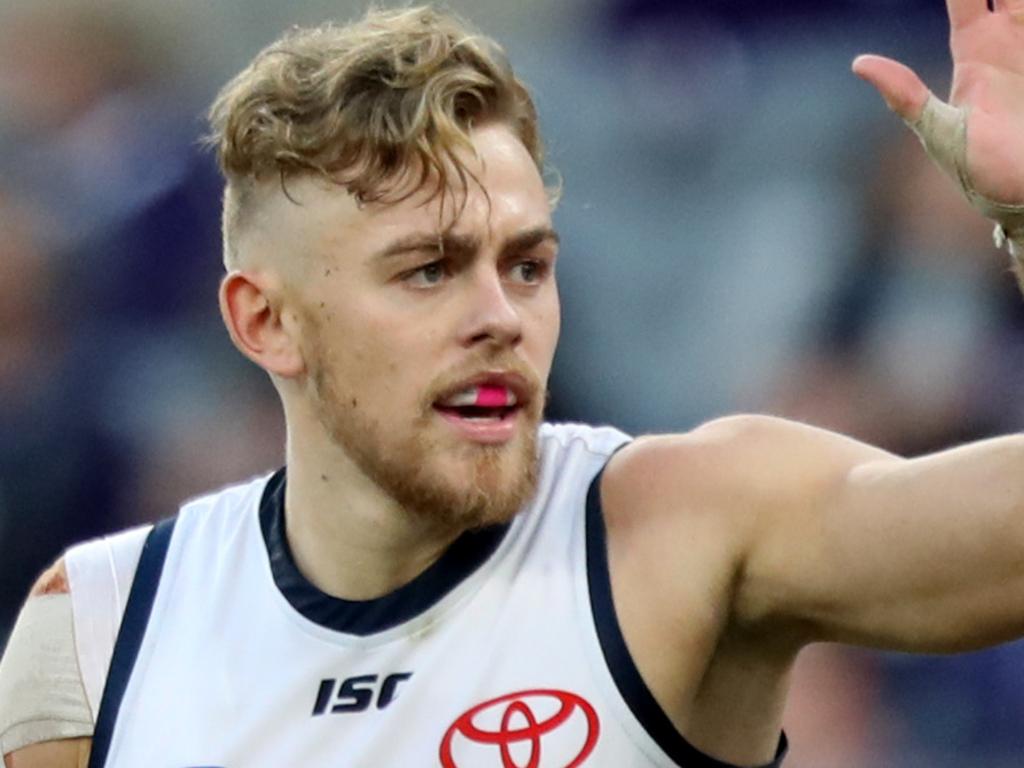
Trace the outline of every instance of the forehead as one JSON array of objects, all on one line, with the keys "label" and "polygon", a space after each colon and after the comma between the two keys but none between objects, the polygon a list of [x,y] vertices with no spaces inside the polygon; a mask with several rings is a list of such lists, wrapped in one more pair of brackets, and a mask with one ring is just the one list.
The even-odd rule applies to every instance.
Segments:
[{"label": "forehead", "polygon": [[416,233],[440,233],[467,234],[483,242],[503,240],[524,229],[551,225],[551,209],[547,191],[531,156],[512,132],[505,126],[495,125],[480,128],[471,134],[474,152],[462,151],[459,156],[476,181],[470,179],[466,191],[458,187],[445,196],[436,195],[430,183],[400,201],[360,204],[342,188],[317,178],[304,178],[288,183],[287,194],[279,188],[271,193],[262,218],[265,234],[277,241],[276,247],[333,257],[369,255],[397,239]]}]

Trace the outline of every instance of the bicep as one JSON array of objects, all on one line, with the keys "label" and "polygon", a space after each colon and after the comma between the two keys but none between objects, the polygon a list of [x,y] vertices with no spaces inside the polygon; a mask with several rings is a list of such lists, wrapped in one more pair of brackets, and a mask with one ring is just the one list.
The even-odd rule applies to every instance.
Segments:
[{"label": "bicep", "polygon": [[5,768],[87,768],[91,746],[91,738],[72,738],[34,744],[14,751],[4,756]]},{"label": "bicep", "polygon": [[960,651],[1004,641],[1024,632],[1024,590],[1024,438],[1017,436],[990,440],[912,460],[900,459],[838,436],[816,430],[796,436],[789,452],[799,458],[779,470],[790,475],[775,504],[769,503],[750,545],[741,611],[749,618],[787,622],[806,640],[836,640],[896,649],[924,651]]}]

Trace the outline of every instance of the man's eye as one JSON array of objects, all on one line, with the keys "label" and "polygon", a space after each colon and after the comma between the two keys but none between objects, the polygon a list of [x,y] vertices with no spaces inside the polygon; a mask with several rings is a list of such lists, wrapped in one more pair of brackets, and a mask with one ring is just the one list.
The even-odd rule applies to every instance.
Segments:
[{"label": "man's eye", "polygon": [[446,269],[443,261],[435,261],[423,265],[407,274],[404,279],[406,283],[418,287],[423,287],[436,285],[442,282],[446,275]]},{"label": "man's eye", "polygon": [[510,271],[510,275],[515,281],[527,284],[534,284],[540,281],[544,277],[545,271],[545,264],[539,261],[531,260],[527,260],[515,264]]}]

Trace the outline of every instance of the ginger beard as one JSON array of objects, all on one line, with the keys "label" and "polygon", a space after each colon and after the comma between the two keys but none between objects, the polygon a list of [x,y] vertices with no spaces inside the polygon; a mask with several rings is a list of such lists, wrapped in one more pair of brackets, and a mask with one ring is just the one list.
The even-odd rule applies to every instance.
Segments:
[{"label": "ginger beard", "polygon": [[[388,428],[358,403],[358,394],[347,390],[314,322],[307,325],[307,362],[315,415],[332,440],[366,476],[408,512],[440,527],[462,530],[507,522],[512,519],[535,494],[538,476],[537,434],[543,408],[542,391],[535,374],[510,354],[471,360],[435,378],[418,406],[419,412],[404,430]],[[444,392],[478,371],[496,369],[518,373],[530,382],[531,397],[518,416],[522,421],[514,439],[502,445],[485,445],[462,442],[453,436],[438,434],[438,417],[432,406]]]}]

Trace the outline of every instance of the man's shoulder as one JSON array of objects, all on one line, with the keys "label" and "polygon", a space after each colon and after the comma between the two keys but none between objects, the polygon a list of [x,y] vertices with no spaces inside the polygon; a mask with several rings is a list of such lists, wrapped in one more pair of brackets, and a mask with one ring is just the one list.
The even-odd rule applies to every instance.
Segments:
[{"label": "man's shoulder", "polygon": [[638,647],[648,647],[639,654],[651,661],[665,646],[712,646],[723,629],[731,602],[731,590],[741,569],[748,542],[757,529],[757,511],[766,481],[761,478],[760,453],[790,427],[786,423],[762,416],[738,416],[712,421],[686,433],[644,436],[633,441],[610,460],[600,485],[601,510],[605,526],[611,584],[622,604],[631,606],[620,618],[625,635]]},{"label": "man's shoulder", "polygon": [[[149,532],[153,529],[153,524],[147,523],[115,531],[97,538],[77,542],[70,547],[38,577],[29,594],[34,596],[116,590],[124,591],[130,588],[135,568]],[[229,513],[251,510],[259,501],[270,475],[263,474],[190,499],[183,504],[178,514],[194,521],[208,519],[218,522],[231,520],[241,516]]]},{"label": "man's shoulder", "polygon": [[[67,559],[79,559],[82,555],[109,559],[111,551],[127,550],[136,554],[153,526],[150,522],[112,531],[97,538],[76,542],[52,565],[40,576],[32,590],[32,594],[44,594],[69,591]],[[253,502],[257,504],[272,474],[265,473],[260,475],[188,498],[177,511],[177,516],[202,516],[212,511],[248,510]]]},{"label": "man's shoulder", "polygon": [[888,455],[848,437],[807,424],[767,415],[745,414],[714,419],[686,433],[648,436],[635,440],[611,460],[601,489],[612,511],[628,502],[633,512],[668,520],[695,515],[728,517],[730,524],[749,519],[762,511],[785,509],[814,498],[821,489],[836,484],[853,464],[869,455],[880,457]]},{"label": "man's shoulder", "polygon": [[190,498],[183,503],[179,514],[191,514],[197,512],[204,512],[216,509],[221,510],[248,508],[251,503],[258,503],[269,480],[283,473],[284,469],[280,469],[275,472],[264,472],[241,481],[236,482],[211,490]]},{"label": "man's shoulder", "polygon": [[808,443],[810,427],[780,418],[757,414],[739,414],[715,419],[684,433],[649,435],[638,438],[620,451],[609,464],[602,485],[602,496],[606,498],[606,514],[629,510],[628,514],[658,519],[663,517],[671,520],[688,515],[725,514],[750,510],[758,501],[778,493],[792,474],[784,469],[798,459],[798,452]]}]

